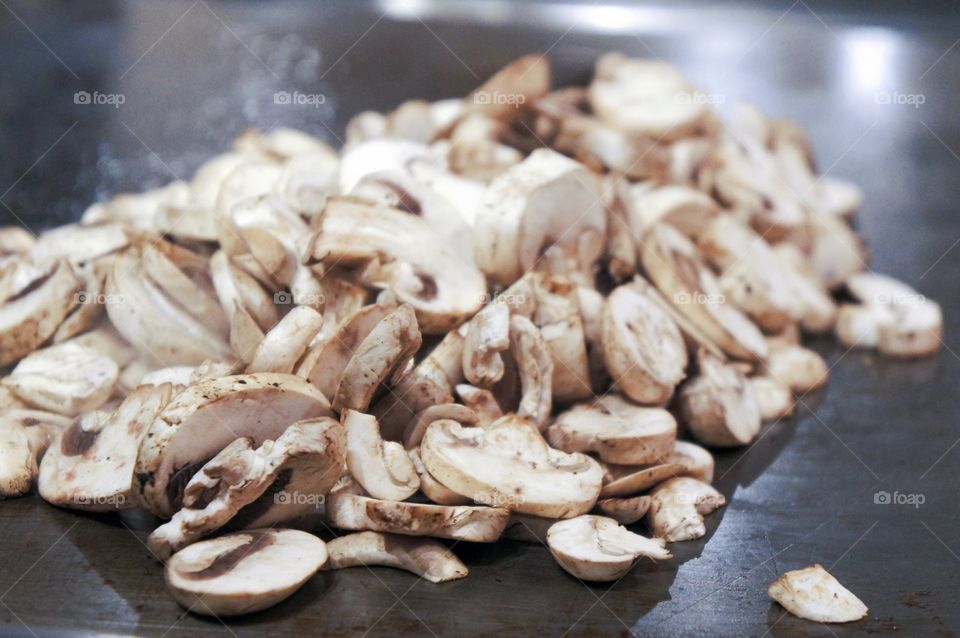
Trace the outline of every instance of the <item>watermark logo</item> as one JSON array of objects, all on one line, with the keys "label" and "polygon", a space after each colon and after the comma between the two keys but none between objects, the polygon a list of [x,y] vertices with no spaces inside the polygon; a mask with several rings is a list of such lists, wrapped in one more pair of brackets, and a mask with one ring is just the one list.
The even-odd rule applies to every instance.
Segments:
[{"label": "watermark logo", "polygon": [[874,99],[875,103],[879,105],[911,106],[918,110],[926,101],[925,94],[919,93],[902,93],[897,90],[892,92],[879,92],[875,94]]},{"label": "watermark logo", "polygon": [[281,490],[274,494],[274,503],[277,505],[308,505],[316,507],[323,505],[325,502],[325,494],[306,493],[298,491],[291,491]]},{"label": "watermark logo", "polygon": [[897,491],[892,493],[885,491],[879,491],[874,494],[874,504],[879,505],[906,505],[918,508],[925,503],[925,495],[920,493],[901,493]]},{"label": "watermark logo", "polygon": [[78,495],[75,500],[76,504],[84,506],[95,506],[99,507],[108,506],[120,509],[126,504],[128,498],[123,494],[116,494],[114,495],[99,495],[95,496],[85,495]]},{"label": "watermark logo", "polygon": [[879,293],[874,296],[874,302],[883,305],[920,305],[926,302],[926,297],[918,293]]},{"label": "watermark logo", "polygon": [[74,295],[74,302],[77,304],[114,305],[123,303],[123,296],[118,294],[107,294],[98,292],[80,291]]},{"label": "watermark logo", "polygon": [[718,107],[726,103],[727,100],[725,94],[711,93],[697,92],[679,92],[674,97],[674,103],[680,105],[700,105]]},{"label": "watermark logo", "polygon": [[526,102],[526,95],[517,93],[508,93],[497,91],[480,91],[474,94],[473,99],[474,103],[480,105],[520,106]]},{"label": "watermark logo", "polygon": [[74,103],[78,105],[103,105],[112,106],[118,108],[125,103],[126,99],[125,95],[121,93],[102,93],[98,91],[91,92],[85,91],[79,91],[74,94]]},{"label": "watermark logo", "polygon": [[318,108],[326,102],[326,98],[324,94],[314,94],[304,93],[297,91],[292,92],[284,91],[279,91],[274,93],[273,98],[274,104],[280,105],[307,106]]},{"label": "watermark logo", "polygon": [[484,304],[495,303],[504,303],[512,307],[521,306],[526,303],[526,296],[522,294],[509,294],[501,293],[494,295],[488,293],[484,293],[480,296],[479,301]]},{"label": "watermark logo", "polygon": [[488,493],[486,494],[480,494],[474,497],[474,502],[479,505],[510,509],[515,509],[516,507],[525,503],[525,499],[519,495],[513,495],[498,493]]},{"label": "watermark logo", "polygon": [[676,293],[674,296],[674,303],[680,305],[720,305],[726,302],[725,296],[721,294],[704,293],[698,291],[693,293],[685,292]]},{"label": "watermark logo", "polygon": [[314,293],[295,295],[291,292],[285,291],[279,291],[274,294],[273,298],[275,305],[305,305],[317,307],[325,304],[325,295],[318,293]]}]

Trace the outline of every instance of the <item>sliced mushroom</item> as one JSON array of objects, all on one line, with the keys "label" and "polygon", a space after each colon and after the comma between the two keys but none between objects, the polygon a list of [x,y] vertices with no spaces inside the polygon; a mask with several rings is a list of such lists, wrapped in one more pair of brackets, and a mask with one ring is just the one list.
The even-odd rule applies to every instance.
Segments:
[{"label": "sliced mushroom", "polygon": [[650,188],[647,184],[639,183],[627,188],[626,208],[633,237],[641,237],[647,228],[661,221],[669,224],[691,239],[695,239],[719,213],[719,209],[715,201],[708,195],[698,190],[686,186],[672,185]]},{"label": "sliced mushroom", "polygon": [[219,251],[210,258],[210,268],[213,284],[222,307],[227,310],[228,318],[233,319],[232,311],[239,306],[249,313],[261,330],[270,330],[278,321],[277,309],[271,297],[255,278],[233,265],[225,252]]},{"label": "sliced mushroom", "polygon": [[787,387],[796,394],[804,394],[821,387],[827,383],[829,376],[829,369],[823,358],[817,353],[810,349],[795,345],[787,345],[772,349],[766,365],[769,376]]},{"label": "sliced mushroom", "polygon": [[650,539],[629,531],[614,519],[592,515],[583,515],[572,519],[556,522],[548,531],[547,542],[553,557],[564,570],[580,580],[600,582],[616,581],[626,575],[638,557],[643,556],[658,560],[665,560],[672,557],[663,540],[658,538]]},{"label": "sliced mushroom", "polygon": [[532,278],[536,306],[531,317],[552,355],[554,363],[551,387],[553,401],[563,404],[584,399],[593,395],[591,383],[585,333],[575,287],[565,280],[546,276]]},{"label": "sliced mushroom", "polygon": [[472,500],[451,490],[435,479],[426,469],[423,465],[418,448],[409,450],[408,453],[420,478],[420,490],[430,501],[439,505],[469,505],[473,503]]},{"label": "sliced mushroom", "polygon": [[22,359],[10,374],[1,381],[19,397],[37,408],[71,416],[98,408],[110,398],[119,372],[117,364],[110,358],[92,349],[73,342],[64,342],[34,352]]},{"label": "sliced mushroom", "polygon": [[617,385],[633,400],[646,405],[663,405],[669,401],[678,383],[684,378],[687,361],[687,352],[680,330],[671,318],[654,302],[630,286],[621,286],[611,293],[605,305],[603,319],[603,350],[607,369]]},{"label": "sliced mushroom", "polygon": [[837,306],[823,282],[815,271],[808,257],[794,244],[784,242],[773,247],[774,256],[779,261],[788,280],[790,290],[799,314],[799,320],[806,332],[821,333],[832,329],[837,319]]},{"label": "sliced mushroom", "polygon": [[0,367],[8,366],[33,351],[50,338],[70,311],[79,301],[76,296],[83,284],[66,262],[58,261],[35,277],[15,294],[7,298],[0,307]]},{"label": "sliced mushroom", "polygon": [[538,149],[522,162],[503,173],[491,182],[479,205],[475,226],[474,255],[477,264],[486,275],[501,285],[509,285],[523,273],[532,270],[548,249],[555,247],[574,262],[578,272],[589,273],[601,254],[606,233],[606,216],[598,186],[592,174],[582,165],[551,150]]},{"label": "sliced mushroom", "polygon": [[63,430],[70,426],[70,419],[61,415],[36,410],[16,409],[4,409],[0,419],[0,499],[16,497],[28,493],[38,475],[40,461],[52,440]]},{"label": "sliced mushroom", "polygon": [[464,425],[478,425],[479,419],[477,414],[469,407],[454,403],[446,403],[431,406],[417,413],[405,429],[403,438],[404,446],[408,450],[419,446],[423,436],[430,424],[437,420],[446,419],[452,420]]},{"label": "sliced mushroom", "polygon": [[153,243],[139,242],[143,273],[174,302],[183,310],[218,334],[223,334],[229,329],[229,323],[223,309],[218,301],[205,271],[200,275],[193,273],[193,277],[185,272],[157,246]]},{"label": "sliced mushroom", "polygon": [[549,447],[531,422],[513,415],[508,415],[487,429],[464,427],[452,421],[435,422],[427,431],[421,444],[421,455],[426,469],[439,481],[453,490],[478,502],[505,506],[514,511],[552,518],[562,518],[576,516],[590,510],[599,495],[603,473],[597,462],[582,454],[566,454]]},{"label": "sliced mushroom", "polygon": [[810,262],[820,278],[828,288],[837,288],[851,277],[863,271],[867,266],[868,257],[861,238],[851,229],[843,219],[832,216],[812,215],[810,220],[813,236],[813,243],[810,255]]},{"label": "sliced mushroom", "polygon": [[707,483],[712,483],[714,474],[715,464],[713,456],[709,451],[694,443],[679,440],[675,442],[673,450],[663,459],[663,463],[673,463],[680,464],[683,468],[682,474],[692,477]]},{"label": "sliced mushroom", "polygon": [[762,421],[775,421],[793,414],[795,408],[795,404],[791,389],[778,378],[771,376],[756,376],[749,379],[760,410]]},{"label": "sliced mushroom", "polygon": [[604,498],[620,497],[619,498],[632,496],[646,491],[656,485],[670,479],[686,473],[686,468],[683,464],[667,461],[644,466],[604,464],[604,483],[600,495]]},{"label": "sliced mushroom", "polygon": [[[256,449],[251,438],[239,438],[226,447],[194,474],[184,489],[183,506],[168,522],[154,530],[147,539],[147,546],[159,559],[164,560],[187,545],[224,526],[243,508],[254,502],[270,489],[272,498],[282,501],[295,499],[314,506],[310,501],[326,494],[340,477],[345,459],[345,445],[343,427],[334,419],[323,418],[314,420],[301,421],[290,426],[274,441],[268,440]],[[314,475],[310,492],[291,491],[291,475],[307,471]]]},{"label": "sliced mushroom", "polygon": [[690,477],[678,477],[667,481],[658,486],[651,494],[652,501],[647,516],[650,525],[656,537],[672,542],[697,539],[705,535],[704,517],[725,504],[724,496],[708,484]]},{"label": "sliced mushroom", "polygon": [[254,352],[246,372],[269,372],[292,373],[297,362],[304,354],[310,343],[322,328],[323,318],[321,314],[309,306],[300,306],[294,308],[267,333]]},{"label": "sliced mushroom", "polygon": [[855,595],[843,586],[818,563],[813,566],[803,569],[786,572],[768,588],[768,594],[791,614],[804,619],[825,623],[838,623],[858,621],[868,614],[868,607]]},{"label": "sliced mushroom", "polygon": [[651,227],[644,236],[641,248],[642,263],[647,274],[673,305],[730,356],[749,361],[763,360],[767,354],[766,345],[759,329],[741,312],[726,302],[720,283],[703,262],[694,244],[673,227],[661,223]]},{"label": "sliced mushroom", "polygon": [[488,390],[472,386],[468,384],[458,384],[455,389],[462,402],[473,411],[477,418],[476,425],[485,428],[503,416],[503,412],[492,393]]},{"label": "sliced mushroom", "polygon": [[75,420],[69,428],[65,429],[47,451],[40,465],[38,484],[40,496],[47,502],[58,506],[91,511],[107,511],[134,507],[138,504],[136,467],[139,445],[155,420],[170,400],[173,388],[168,385],[156,386],[140,386],[128,396],[113,414],[93,412]]},{"label": "sliced mushroom", "polygon": [[257,373],[204,380],[196,383],[174,397],[154,421],[142,442],[135,466],[144,506],[158,516],[169,517],[180,507],[183,489],[192,476],[206,462],[237,438],[250,437],[256,445],[280,436],[290,424],[303,419],[333,415],[326,398],[313,386],[299,377],[277,373]]},{"label": "sliced mushroom", "polygon": [[642,519],[648,511],[651,501],[649,494],[625,498],[605,498],[598,501],[597,506],[604,514],[612,518],[622,525],[630,525]]},{"label": "sliced mushroom", "polygon": [[352,410],[344,410],[342,417],[347,435],[347,451],[346,462],[351,474],[367,493],[377,499],[402,501],[414,494],[420,487],[420,481],[414,465],[401,444],[393,441],[384,441],[380,435],[379,426],[375,417]]},{"label": "sliced mushroom", "polygon": [[607,395],[591,403],[579,404],[559,415],[547,431],[547,439],[551,446],[566,452],[596,452],[603,462],[621,464],[640,464],[656,462],[668,454],[673,448],[676,437],[676,421],[668,411],[658,408],[649,408],[637,406],[615,395]]},{"label": "sliced mushroom", "polygon": [[261,529],[240,532],[193,544],[174,555],[166,565],[165,573],[168,589],[175,600],[189,611],[198,614],[218,617],[245,614],[268,608],[286,599],[323,566],[328,557],[326,546],[319,538],[302,531],[285,529]]},{"label": "sliced mushroom", "polygon": [[325,507],[325,516],[332,526],[347,530],[365,530],[413,536],[428,536],[474,542],[494,542],[500,537],[509,517],[509,511],[503,508],[479,506],[448,506],[408,502],[384,501],[358,495],[335,492],[327,496]]},{"label": "sliced mushroom", "polygon": [[463,351],[463,371],[465,378],[473,384],[483,387],[489,387],[501,379],[504,373],[504,363],[500,353],[509,348],[510,309],[505,303],[494,302],[484,307],[468,322]]},{"label": "sliced mushroom", "polygon": [[498,119],[508,119],[529,104],[546,94],[550,87],[550,69],[549,62],[545,55],[537,54],[529,54],[515,60],[498,71],[463,100],[464,108],[471,112],[481,112]]},{"label": "sliced mushroom", "polygon": [[390,567],[406,570],[432,583],[446,582],[466,577],[469,570],[452,552],[439,542],[429,539],[367,531],[347,535],[335,539],[327,544],[329,559],[322,569],[327,570],[342,569],[361,565]]},{"label": "sliced mushroom", "polygon": [[552,355],[540,332],[533,323],[524,317],[514,315],[510,320],[510,351],[517,368],[521,389],[520,401],[516,411],[518,416],[531,419],[538,428],[543,429],[549,417],[552,405],[552,380],[554,368]]},{"label": "sliced mushroom", "polygon": [[739,367],[722,362],[702,352],[699,358],[699,373],[685,382],[678,392],[677,401],[680,423],[685,426],[696,439],[709,446],[726,447],[744,445],[750,442],[759,432],[761,425],[761,412],[753,387]]}]

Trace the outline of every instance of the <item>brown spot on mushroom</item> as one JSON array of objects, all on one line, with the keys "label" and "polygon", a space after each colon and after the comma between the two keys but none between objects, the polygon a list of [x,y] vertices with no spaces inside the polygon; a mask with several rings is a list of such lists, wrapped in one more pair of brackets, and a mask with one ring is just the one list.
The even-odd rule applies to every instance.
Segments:
[{"label": "brown spot on mushroom", "polygon": [[67,456],[77,456],[81,455],[92,447],[100,432],[92,432],[84,430],[81,425],[81,419],[77,418],[69,428],[62,434],[61,449],[63,454]]}]

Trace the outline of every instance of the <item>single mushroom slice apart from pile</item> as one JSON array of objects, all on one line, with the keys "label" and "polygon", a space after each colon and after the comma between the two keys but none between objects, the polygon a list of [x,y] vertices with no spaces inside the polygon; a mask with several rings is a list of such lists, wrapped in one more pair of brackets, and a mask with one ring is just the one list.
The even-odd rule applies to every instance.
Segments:
[{"label": "single mushroom slice apart from pile", "polygon": [[215,617],[240,615],[268,608],[286,599],[321,568],[328,558],[325,543],[317,537],[302,531],[285,529],[260,529],[239,532],[196,543],[173,555],[166,565],[165,574],[168,590],[178,603],[193,613]]},{"label": "single mushroom slice apart from pile", "polygon": [[440,583],[467,577],[468,569],[453,552],[436,540],[369,531],[342,536],[327,543],[329,559],[322,569],[333,570],[359,566],[382,566],[406,570],[432,583]]},{"label": "single mushroom slice apart from pile", "polygon": [[[171,520],[153,531],[147,539],[147,547],[162,560],[189,544],[225,525],[247,506],[255,501],[271,488],[271,496],[278,501],[295,500],[312,508],[318,499],[328,492],[340,477],[345,457],[343,427],[333,418],[300,421],[290,426],[276,441],[268,440],[256,449],[250,438],[237,439],[208,462],[193,476],[184,489],[183,508],[174,515]],[[312,474],[309,489],[293,489],[291,485],[304,483],[301,473]]]},{"label": "single mushroom slice apart from pile", "polygon": [[698,357],[699,372],[684,383],[678,392],[677,401],[679,420],[697,440],[706,445],[720,447],[740,446],[749,443],[759,432],[762,422],[760,407],[752,385],[738,366],[726,363],[702,351]]},{"label": "single mushroom slice apart from pile", "polygon": [[686,468],[682,463],[672,462],[659,462],[647,465],[624,465],[604,464],[604,481],[600,496],[604,498],[623,498],[639,494],[669,479],[685,474]]},{"label": "single mushroom slice apart from pile", "polygon": [[665,542],[660,538],[651,539],[632,533],[613,519],[594,515],[584,515],[555,523],[550,527],[547,536],[547,543],[552,555],[563,569],[580,580],[599,582],[606,582],[620,579],[630,570],[637,558],[642,556],[658,560],[671,559],[671,554],[665,547]]},{"label": "single mushroom slice apart from pile", "polygon": [[655,536],[673,542],[698,539],[707,533],[703,518],[725,504],[724,496],[708,484],[690,477],[677,477],[664,482],[655,488],[651,494],[651,503],[647,515],[648,521]]},{"label": "single mushroom slice apart from pile", "polygon": [[805,394],[826,384],[829,378],[829,370],[827,364],[821,356],[813,350],[797,345],[779,345],[771,348],[770,354],[765,367],[769,377],[779,382],[797,394]]},{"label": "single mushroom slice apart from pile", "polygon": [[280,436],[290,424],[303,419],[334,415],[327,400],[314,386],[299,377],[278,373],[257,373],[222,377],[198,382],[176,395],[153,422],[141,444],[136,467],[143,505],[157,516],[170,517],[180,507],[183,489],[195,472],[230,443],[239,437],[250,437],[255,445]]},{"label": "single mushroom slice apart from pile", "polygon": [[346,460],[347,466],[355,481],[361,485],[368,494],[377,499],[402,501],[413,495],[420,487],[420,481],[413,463],[400,443],[393,441],[384,441],[381,437],[379,426],[375,417],[352,410],[345,410],[341,416],[346,432],[347,447]]},{"label": "single mushroom slice apart from pile", "polygon": [[655,463],[671,452],[675,442],[677,425],[673,416],[664,409],[637,406],[615,395],[607,395],[595,401],[577,405],[558,416],[547,431],[547,439],[551,446],[566,452],[595,452],[603,462],[628,465],[633,464]]},{"label": "single mushroom slice apart from pile", "polygon": [[39,471],[39,464],[49,445],[56,438],[58,434],[70,425],[70,419],[61,415],[36,410],[14,409],[5,409],[0,416],[0,499],[16,497],[27,493],[33,485]]},{"label": "single mushroom slice apart from pile", "polygon": [[821,623],[840,623],[858,621],[868,614],[868,607],[855,595],[843,586],[819,564],[807,568],[786,572],[768,588],[768,594],[789,612],[797,617]]},{"label": "single mushroom slice apart from pile", "polygon": [[515,415],[508,415],[486,429],[462,426],[452,421],[435,422],[427,431],[421,444],[421,455],[426,469],[439,481],[453,490],[478,502],[504,506],[513,511],[554,518],[572,517],[590,511],[599,495],[602,481],[602,470],[596,461],[580,453],[567,454],[549,447],[532,423]]},{"label": "single mushroom slice apart from pile", "polygon": [[607,299],[603,314],[603,351],[607,369],[616,384],[631,399],[644,405],[664,405],[671,399],[675,388],[684,377],[687,360],[687,352],[681,332],[671,317],[654,302],[628,284],[614,290]]},{"label": "single mushroom slice apart from pile", "polygon": [[135,389],[111,415],[93,411],[77,418],[70,427],[65,429],[47,451],[41,462],[38,483],[40,496],[46,501],[57,506],[94,511],[107,511],[134,507],[138,504],[136,467],[140,445],[154,421],[171,399],[172,386],[165,384],[159,386],[145,385]]}]

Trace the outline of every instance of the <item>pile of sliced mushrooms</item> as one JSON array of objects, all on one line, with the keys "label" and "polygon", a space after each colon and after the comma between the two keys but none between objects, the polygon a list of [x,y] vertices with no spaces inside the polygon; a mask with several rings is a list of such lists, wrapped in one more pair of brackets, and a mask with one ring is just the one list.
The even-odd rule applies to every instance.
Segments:
[{"label": "pile of sliced mushrooms", "polygon": [[[83,511],[147,510],[161,522],[148,539],[175,600],[197,614],[229,615],[257,611],[281,601],[317,572],[360,565],[398,567],[435,583],[466,577],[468,569],[454,554],[458,541],[493,543],[502,538],[546,544],[561,569],[586,582],[619,580],[640,559],[669,560],[669,544],[704,537],[706,517],[726,502],[713,486],[713,449],[748,445],[766,422],[790,415],[799,397],[827,382],[828,367],[800,336],[834,332],[841,343],[903,358],[931,354],[942,344],[940,307],[901,282],[867,271],[865,249],[848,221],[863,199],[856,186],[815,172],[808,140],[799,126],[739,104],[725,123],[711,110],[703,94],[662,63],[610,54],[598,60],[590,86],[552,90],[548,60],[534,54],[511,63],[464,99],[406,102],[389,114],[364,112],[351,119],[342,151],[296,130],[248,131],[186,181],[93,204],[78,222],[34,236],[21,228],[0,229],[1,491],[6,498],[37,491],[50,505]],[[819,566],[783,575],[769,593],[793,614],[819,621],[856,621],[867,608]]]}]

